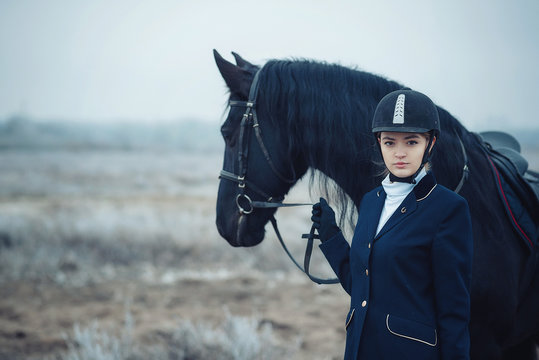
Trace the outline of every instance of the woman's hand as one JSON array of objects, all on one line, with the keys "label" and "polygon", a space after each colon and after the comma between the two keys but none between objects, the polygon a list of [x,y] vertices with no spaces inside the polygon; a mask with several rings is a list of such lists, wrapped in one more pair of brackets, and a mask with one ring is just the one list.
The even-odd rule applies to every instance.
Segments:
[{"label": "woman's hand", "polygon": [[312,211],[312,215],[311,219],[320,236],[320,240],[323,242],[329,239],[338,233],[340,230],[336,223],[335,218],[335,214],[333,210],[329,205],[325,199],[321,197],[319,202],[313,205]]}]

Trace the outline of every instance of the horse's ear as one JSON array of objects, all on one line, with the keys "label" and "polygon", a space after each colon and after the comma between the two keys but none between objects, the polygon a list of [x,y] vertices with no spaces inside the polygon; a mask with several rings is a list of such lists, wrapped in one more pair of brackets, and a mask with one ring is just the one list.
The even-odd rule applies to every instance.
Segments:
[{"label": "horse's ear", "polygon": [[234,52],[231,52],[234,57],[236,61],[236,64],[240,67],[247,70],[255,70],[255,72],[258,68],[259,67],[249,62],[244,59],[238,54]]},{"label": "horse's ear", "polygon": [[224,59],[214,48],[214,57],[218,68],[221,74],[227,85],[232,93],[236,93],[246,98],[248,97],[249,90],[250,86],[253,76],[249,71],[233,64]]}]

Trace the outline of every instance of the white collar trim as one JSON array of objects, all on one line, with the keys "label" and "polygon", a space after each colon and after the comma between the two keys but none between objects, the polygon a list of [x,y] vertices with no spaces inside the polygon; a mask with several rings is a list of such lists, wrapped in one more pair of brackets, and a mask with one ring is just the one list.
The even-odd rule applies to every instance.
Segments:
[{"label": "white collar trim", "polygon": [[382,184],[384,190],[388,196],[401,196],[409,194],[410,192],[415,186],[426,174],[426,170],[423,168],[417,176],[416,175],[415,182],[417,183],[413,184],[400,182],[391,182],[389,179],[389,174],[383,179]]}]

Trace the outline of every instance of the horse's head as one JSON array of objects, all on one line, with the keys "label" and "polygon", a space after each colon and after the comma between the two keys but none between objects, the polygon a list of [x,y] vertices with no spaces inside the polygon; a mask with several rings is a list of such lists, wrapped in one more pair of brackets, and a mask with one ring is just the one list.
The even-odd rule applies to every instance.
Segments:
[{"label": "horse's head", "polygon": [[[229,103],[230,107],[229,113],[221,128],[221,132],[225,142],[224,160],[217,200],[217,215],[216,222],[219,233],[233,246],[253,246],[258,244],[264,239],[264,227],[277,210],[272,205],[281,201],[297,179],[293,157],[287,149],[286,140],[282,138],[275,122],[270,120],[270,114],[261,102],[255,103],[257,95],[258,67],[242,59],[239,55],[235,54],[237,66],[227,61],[214,51],[217,66],[230,91]],[[305,168],[297,174],[305,173]]]}]

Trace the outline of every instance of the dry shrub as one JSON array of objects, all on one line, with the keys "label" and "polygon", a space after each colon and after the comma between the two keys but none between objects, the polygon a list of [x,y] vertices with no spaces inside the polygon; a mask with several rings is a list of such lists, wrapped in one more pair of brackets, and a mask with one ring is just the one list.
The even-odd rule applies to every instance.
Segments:
[{"label": "dry shrub", "polygon": [[284,348],[276,343],[271,324],[261,322],[256,316],[248,317],[235,316],[226,311],[226,319],[218,326],[212,326],[203,322],[181,321],[172,333],[166,334],[164,344],[150,347],[137,344],[132,336],[133,322],[131,315],[127,311],[125,324],[118,335],[100,328],[99,324],[95,322],[85,327],[76,324],[71,337],[65,336],[68,350],[59,360],[140,360],[144,359],[169,360],[250,360],[254,359],[267,360],[290,358],[298,350],[299,340],[295,348]]}]

